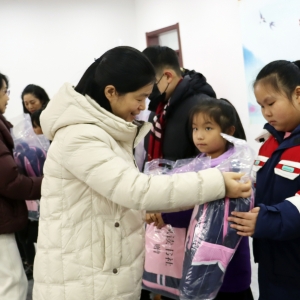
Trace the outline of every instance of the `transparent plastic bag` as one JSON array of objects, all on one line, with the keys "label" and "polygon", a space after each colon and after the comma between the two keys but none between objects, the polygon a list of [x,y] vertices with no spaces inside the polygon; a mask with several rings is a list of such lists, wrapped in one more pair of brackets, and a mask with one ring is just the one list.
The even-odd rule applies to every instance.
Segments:
[{"label": "transparent plastic bag", "polygon": [[160,175],[167,174],[173,169],[175,162],[170,160],[162,159],[155,159],[150,162],[148,162],[145,164],[144,173],[148,175]]},{"label": "transparent plastic bag", "polygon": [[[167,225],[160,229],[158,229],[152,224],[146,226],[145,249],[145,263],[143,277],[143,288],[170,298],[179,299],[179,286],[182,273],[184,254],[186,232],[186,228],[178,228]],[[210,167],[210,157],[204,157],[200,158],[185,159],[179,160],[175,162],[170,160],[162,159],[156,159],[146,163],[144,173],[151,175],[170,175],[178,173],[192,172],[196,172]]]},{"label": "transparent plastic bag", "polygon": [[[232,199],[226,198],[195,206],[191,219],[187,235],[185,251],[185,257],[183,265],[183,273],[180,285],[180,299],[185,300],[191,299],[195,300],[214,299],[223,283],[224,275],[229,263],[233,256],[242,238],[236,234],[236,230],[231,228],[227,219],[231,214],[232,211],[237,211],[248,212],[253,206],[253,196],[248,198],[242,198]],[[221,135],[234,145],[233,153],[215,167],[224,172],[227,171],[243,173],[242,181],[249,181],[255,153],[247,144],[245,141],[223,134]]]},{"label": "transparent plastic bag", "polygon": [[203,158],[195,157],[197,158],[183,159],[174,161],[163,159],[155,159],[150,162],[147,162],[145,165],[144,173],[148,175],[163,175],[165,174],[170,175],[178,173],[195,172],[209,168],[210,168],[210,164],[211,158],[209,157],[201,157]]},{"label": "transparent plastic bag", "polygon": [[29,145],[34,147],[38,147],[42,149],[47,152],[50,146],[50,142],[48,141],[44,135],[36,135],[34,131],[33,130],[31,121],[30,116],[29,114],[22,114],[14,119],[14,126],[11,131],[11,134],[13,138],[15,145],[15,146],[20,143],[25,142]]},{"label": "transparent plastic bag", "polygon": [[[36,135],[32,127],[30,116],[27,114],[23,114],[23,115],[14,120],[16,121],[15,125],[11,131],[15,146],[14,151],[14,157],[20,171],[23,174],[30,177],[38,177],[43,175],[43,167],[45,162],[46,156],[46,152],[49,148],[50,144],[48,140],[42,135]],[[39,216],[39,200],[27,200],[26,202],[29,213],[29,218],[33,220],[38,220]]]},{"label": "transparent plastic bag", "polygon": [[179,285],[182,272],[183,264],[186,232],[186,228],[177,228],[167,225],[159,229],[153,224],[151,224],[146,226],[145,245],[146,253],[143,277],[142,283],[144,288],[158,294],[175,299],[179,299]]},{"label": "transparent plastic bag", "polygon": [[[231,199],[225,198],[201,205],[195,205],[186,237],[184,261],[181,261],[183,272],[181,278],[173,277],[171,279],[164,268],[160,269],[159,274],[156,273],[146,274],[147,270],[144,271],[145,280],[153,279],[153,285],[147,285],[143,284],[145,288],[152,291],[178,300],[178,294],[182,300],[192,299],[197,300],[214,299],[222,285],[226,269],[239,244],[241,237],[236,234],[236,230],[231,228],[227,218],[233,211],[249,211],[253,206],[253,197],[245,198]],[[220,134],[233,145],[230,152],[230,156],[222,161],[215,167],[224,172],[228,171],[232,172],[245,173],[241,180],[243,182],[249,181],[255,154],[246,141],[235,138],[225,134]],[[144,173],[151,175],[162,175],[166,174],[170,175],[179,173],[200,171],[211,167],[211,158],[200,154],[197,158],[181,160],[175,162],[163,159],[157,159],[150,162],[146,163]],[[160,233],[157,231],[154,236],[153,232],[146,233],[146,258],[154,265],[159,263],[151,258],[154,245],[152,241],[158,238]],[[176,262],[178,265],[178,258]]]},{"label": "transparent plastic bag", "polygon": [[245,140],[238,139],[232,136],[225,134],[221,133],[221,136],[232,144],[234,145],[234,152],[229,158],[225,160],[220,164],[216,167],[221,171],[224,172],[228,171],[240,173],[245,173],[241,180],[241,182],[246,182],[252,179],[251,176],[251,172],[255,155],[255,153],[251,147],[247,143]]}]

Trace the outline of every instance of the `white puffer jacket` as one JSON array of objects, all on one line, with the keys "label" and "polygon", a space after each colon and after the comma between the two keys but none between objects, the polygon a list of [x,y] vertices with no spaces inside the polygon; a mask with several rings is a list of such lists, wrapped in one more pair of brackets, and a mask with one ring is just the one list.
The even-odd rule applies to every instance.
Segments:
[{"label": "white puffer jacket", "polygon": [[224,197],[225,192],[222,174],[216,169],[195,173],[148,177],[137,170],[133,156],[133,147],[142,139],[149,129],[149,124],[143,125],[139,131],[137,126],[121,119],[103,109],[94,101],[77,93],[70,84],[65,84],[51,101],[41,117],[42,128],[45,135],[53,141],[50,147],[44,169],[38,241],[34,269],[34,283],[33,300],[139,300],[144,258],[144,223],[143,219],[145,211],[160,211],[173,210],[178,207],[185,207]]}]

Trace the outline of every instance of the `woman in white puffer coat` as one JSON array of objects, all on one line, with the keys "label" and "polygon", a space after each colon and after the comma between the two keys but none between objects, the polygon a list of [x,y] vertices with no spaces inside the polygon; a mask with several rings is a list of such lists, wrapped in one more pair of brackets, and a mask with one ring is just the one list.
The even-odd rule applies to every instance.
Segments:
[{"label": "woman in white puffer coat", "polygon": [[88,68],[75,89],[69,84],[64,84],[48,105],[41,117],[42,129],[46,137],[52,141],[44,168],[39,231],[34,272],[34,283],[33,300],[134,300],[139,299],[144,258],[144,223],[145,211],[170,211],[222,198],[226,195],[230,197],[246,196],[250,195],[250,183],[244,184],[236,182],[242,175],[231,173],[222,173],[215,168],[195,173],[151,177],[139,172],[134,162],[133,149],[150,129],[151,124],[140,124],[135,121],[135,117],[145,106],[145,100],[151,92],[155,79],[155,71],[146,57],[140,51],[127,47],[118,47],[108,51]]}]

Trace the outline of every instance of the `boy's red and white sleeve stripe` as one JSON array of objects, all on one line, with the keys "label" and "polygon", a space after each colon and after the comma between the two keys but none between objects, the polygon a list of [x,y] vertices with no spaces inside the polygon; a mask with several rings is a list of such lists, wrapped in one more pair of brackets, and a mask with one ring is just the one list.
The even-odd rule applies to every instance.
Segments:
[{"label": "boy's red and white sleeve stripe", "polygon": [[300,191],[298,191],[295,195],[286,199],[288,201],[290,201],[298,210],[300,214]]}]

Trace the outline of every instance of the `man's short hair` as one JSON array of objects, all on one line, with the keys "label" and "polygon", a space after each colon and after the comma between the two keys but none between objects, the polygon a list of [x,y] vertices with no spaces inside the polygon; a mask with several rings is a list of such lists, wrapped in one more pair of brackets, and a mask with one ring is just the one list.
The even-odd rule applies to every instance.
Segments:
[{"label": "man's short hair", "polygon": [[169,68],[174,70],[178,76],[181,76],[181,74],[179,62],[177,54],[174,50],[168,47],[164,46],[154,45],[156,46],[150,46],[146,48],[143,52],[148,58],[153,65],[157,73],[161,73],[164,68]]}]

